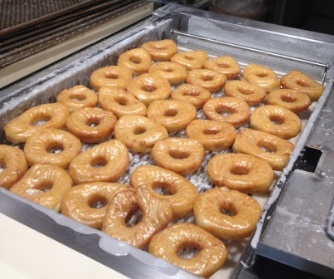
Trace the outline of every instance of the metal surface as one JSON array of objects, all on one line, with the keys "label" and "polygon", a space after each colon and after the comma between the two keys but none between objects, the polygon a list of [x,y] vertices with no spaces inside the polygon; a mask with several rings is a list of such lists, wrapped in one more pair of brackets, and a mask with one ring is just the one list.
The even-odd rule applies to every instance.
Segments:
[{"label": "metal surface", "polygon": [[[326,91],[313,110],[301,115],[307,123],[305,132],[298,138],[297,147],[286,169],[282,173],[279,181],[271,195],[257,229],[243,253],[240,264],[243,268],[250,267],[253,263],[256,245],[268,221],[267,217],[272,215],[267,213],[274,209],[280,193],[292,171],[293,166],[312,131],[314,123],[321,113],[323,107],[332,90],[334,73],[333,68],[334,61],[333,54],[334,38],[330,36],[271,25],[259,22],[222,15],[174,5],[168,5],[152,13],[152,17],[95,44],[0,91],[0,127],[33,105],[53,101],[60,91],[78,84],[88,85],[90,75],[94,70],[103,66],[115,64],[120,54],[129,49],[140,46],[143,42],[167,38],[173,38],[182,49],[202,49],[213,55],[232,55],[240,62],[242,67],[251,62],[266,65],[273,68],[280,75],[292,69],[300,70],[319,80],[323,77],[324,65],[330,65],[325,78]],[[144,257],[147,253],[131,247],[122,245],[103,234],[70,221],[59,214],[50,212],[28,202],[24,203],[29,206],[36,216],[43,215],[50,216],[57,224],[53,224],[53,230],[59,230],[58,240],[90,256],[109,253],[117,257],[112,251],[117,251],[119,255],[127,254],[134,270],[138,267],[144,270],[145,276],[136,272],[135,278],[162,278],[154,275],[148,276],[150,270],[170,274],[165,262],[154,259],[150,256]],[[90,240],[91,235],[97,235],[101,238],[97,245],[92,245],[88,251],[80,246],[81,237],[86,237]],[[113,260],[108,262],[108,266],[123,273],[128,271],[128,267]],[[44,226],[39,222],[24,218],[23,222],[29,226],[35,226],[42,230]],[[63,236],[62,228],[74,235],[77,240],[70,244],[66,239],[67,233]],[[1,191],[0,202],[7,197],[7,192]],[[17,197],[8,194],[16,203],[22,201]],[[52,231],[43,230],[45,234],[54,237]],[[233,45],[241,45],[249,48],[241,50]],[[175,276],[179,276],[181,271],[174,267]],[[221,39],[228,44],[223,45],[218,43]],[[183,36],[184,33],[197,36],[193,37]],[[205,37],[209,40],[200,40],[196,37]],[[5,143],[3,131],[0,138]],[[15,214],[14,218],[19,218],[19,212]],[[212,278],[219,278],[222,274],[218,274]],[[303,63],[310,60],[316,63]],[[266,52],[274,53],[278,55],[270,55]],[[254,53],[253,49],[261,50]],[[288,57],[297,58],[292,60]]]}]

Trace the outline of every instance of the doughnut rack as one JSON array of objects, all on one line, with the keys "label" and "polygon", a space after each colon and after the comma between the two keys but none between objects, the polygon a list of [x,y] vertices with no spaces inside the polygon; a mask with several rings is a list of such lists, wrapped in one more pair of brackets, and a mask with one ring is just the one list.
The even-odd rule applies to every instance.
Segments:
[{"label": "doughnut rack", "polygon": [[[0,126],[2,131],[5,123],[33,105],[54,101],[60,91],[78,84],[88,84],[90,74],[97,68],[115,64],[120,54],[147,41],[171,38],[183,49],[203,49],[213,56],[225,54],[233,56],[239,61],[242,68],[251,62],[265,65],[272,68],[280,76],[294,69],[302,71],[325,85],[325,91],[319,100],[313,104],[310,110],[302,114],[303,126],[302,133],[294,140],[295,148],[285,169],[277,174],[278,178],[269,196],[262,197],[264,202],[262,215],[252,236],[230,254],[238,254],[237,261],[231,261],[234,265],[225,266],[210,278],[276,278],[272,267],[278,267],[281,271],[286,267],[291,276],[301,271],[303,275],[334,278],[334,216],[333,202],[334,198],[334,119],[333,115],[334,99],[334,36],[305,31],[209,12],[172,4],[169,4],[154,11],[150,17],[81,50],[0,90]],[[156,258],[144,251],[133,248],[110,237],[101,232],[79,224],[63,215],[41,207],[0,188],[0,212],[93,259],[131,278],[196,278],[196,276]],[[205,187],[205,181],[200,174],[195,178],[191,178],[192,182]],[[0,142],[6,142],[3,131],[0,135]],[[135,158],[140,164],[143,158]],[[127,181],[128,177],[124,177],[121,181]]]},{"label": "doughnut rack", "polygon": [[148,0],[124,1],[115,0],[111,1],[100,0],[96,1],[88,0],[83,1],[77,0],[58,1],[50,0],[21,2],[17,0],[13,1],[0,1],[1,16],[0,25],[0,88],[5,86],[37,70],[54,62],[126,27],[150,15],[153,9],[153,4]]}]

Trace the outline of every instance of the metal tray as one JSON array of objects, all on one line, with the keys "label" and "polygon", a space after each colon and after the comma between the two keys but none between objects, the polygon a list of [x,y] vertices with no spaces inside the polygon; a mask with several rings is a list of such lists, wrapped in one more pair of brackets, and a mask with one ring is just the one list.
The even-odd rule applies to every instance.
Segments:
[{"label": "metal tray", "polygon": [[[78,84],[88,84],[90,74],[99,67],[115,64],[120,54],[127,50],[138,46],[147,41],[170,38],[176,41],[180,48],[189,49],[203,49],[213,56],[224,55],[233,55],[243,67],[249,63],[259,63],[272,68],[280,75],[293,70],[299,70],[324,83],[326,87],[321,99],[308,111],[302,115],[304,126],[303,131],[296,140],[296,147],[287,166],[282,172],[269,197],[265,197],[264,212],[252,237],[241,245],[235,252],[231,252],[229,263],[211,278],[233,277],[233,271],[241,256],[246,265],[251,264],[256,246],[265,226],[268,210],[278,199],[280,192],[293,169],[294,164],[302,150],[315,122],[333,87],[334,68],[330,66],[334,64],[333,52],[334,40],[332,36],[273,25],[261,22],[227,16],[170,4],[155,11],[151,17],[78,53],[35,74],[0,91],[0,123],[1,131],[6,122],[15,117],[31,106],[43,103],[53,102],[60,91]],[[190,278],[194,276],[146,253],[116,240],[98,231],[79,224],[62,215],[41,207],[0,188],[0,211],[17,220],[130,277],[137,278]],[[6,142],[3,131],[0,136],[1,142]],[[130,260],[132,268],[127,268]]]}]

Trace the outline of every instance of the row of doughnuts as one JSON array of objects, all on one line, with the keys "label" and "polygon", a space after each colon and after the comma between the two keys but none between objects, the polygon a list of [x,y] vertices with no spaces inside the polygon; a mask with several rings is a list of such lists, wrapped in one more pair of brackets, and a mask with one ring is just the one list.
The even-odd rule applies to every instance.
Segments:
[{"label": "row of doughnuts", "polygon": [[[98,227],[117,238],[122,238],[123,234],[117,235],[121,228],[129,238],[124,240],[135,246],[130,240],[134,232],[121,221],[138,208],[144,216],[142,226],[134,226],[139,231],[149,231],[147,225],[151,225],[152,234],[138,238],[147,241],[137,247],[148,246],[148,251],[201,276],[208,277],[226,261],[226,248],[219,239],[236,239],[246,237],[250,235],[262,211],[255,200],[242,192],[266,192],[273,181],[273,169],[282,171],[294,146],[286,139],[292,136],[281,136],[261,130],[262,125],[256,130],[243,127],[238,133],[236,128],[247,125],[249,119],[230,123],[215,118],[222,106],[230,112],[246,103],[249,114],[251,104],[226,97],[214,98],[212,94],[225,86],[225,90],[232,81],[226,80],[238,77],[241,71],[222,78],[207,66],[205,71],[196,71],[186,64],[185,84],[173,76],[168,79],[169,86],[180,85],[174,90],[166,94],[167,83],[156,78],[156,72],[163,71],[165,76],[175,70],[179,75],[180,67],[173,64],[182,65],[183,60],[196,62],[199,57],[203,66],[212,62],[204,51],[181,53],[173,51],[173,55],[166,55],[173,48],[170,40],[157,42],[150,42],[151,51],[144,45],[132,55],[130,51],[119,59],[119,65],[108,67],[108,74],[99,69],[91,75],[91,85],[98,93],[82,85],[59,93],[56,106],[42,105],[34,108],[5,127],[7,139],[15,143],[24,143],[24,152],[14,156],[26,164],[17,173],[24,177],[7,188],[28,197],[43,192],[51,196],[62,196],[61,202],[50,207],[63,212],[75,212],[84,219],[76,219],[84,223],[86,217],[100,214],[105,221],[99,221]],[[174,184],[179,179],[186,185],[192,184],[183,176],[190,175],[198,169],[206,152],[225,150],[231,147],[236,154],[221,154],[213,157],[207,167],[207,174],[211,182],[217,187],[200,194],[190,185],[187,193],[176,195],[176,190],[166,182],[169,171]],[[209,250],[205,254],[220,255],[218,259],[206,260],[206,266],[199,266],[200,259],[194,259],[194,266],[189,266],[190,262],[179,257],[176,250],[175,235],[182,241],[186,240],[198,249]],[[131,173],[131,186],[117,184],[117,180],[126,173],[129,163],[129,152],[150,153],[157,167],[143,166]],[[42,153],[62,154],[70,160],[55,167],[45,164],[51,160],[38,161]],[[142,55],[143,49],[150,54],[150,65],[147,71],[132,70],[130,75],[126,74],[127,64],[147,64],[147,56]],[[181,218],[193,211],[196,225],[173,225],[171,220]],[[163,203],[155,192],[155,188],[161,187],[169,194],[162,197],[183,197],[178,201]],[[86,209],[94,209],[94,213],[81,212],[74,203],[80,199],[85,200]],[[245,198],[252,212],[243,214],[242,207],[237,203]],[[110,84],[101,86],[94,78],[98,72]],[[233,228],[229,234],[225,222],[246,230],[237,234]],[[48,189],[56,176],[64,178],[55,189]],[[96,144],[92,149],[81,151],[83,142]],[[35,188],[18,187],[23,184],[27,186],[32,181],[39,181]],[[149,99],[162,84],[163,90],[158,92],[159,99]],[[204,111],[206,119],[195,119],[199,109]],[[183,131],[186,135],[185,139],[168,135]],[[267,117],[279,122],[281,118],[271,112]],[[234,215],[238,214],[238,218],[221,214],[221,208]],[[245,219],[250,220],[246,229],[240,222]],[[96,127],[103,127],[104,134],[96,133]],[[54,114],[65,117],[58,122],[54,118]],[[237,63],[233,58],[229,63],[235,67]],[[211,85],[217,81],[221,82],[217,88]],[[0,149],[5,154],[15,154],[10,151]],[[237,183],[246,184],[247,188],[238,187]],[[156,186],[146,188],[147,181]],[[204,227],[209,234],[203,233],[199,227]],[[232,204],[226,204],[225,199],[233,200]],[[170,120],[177,115],[178,123]],[[180,210],[175,209],[175,204],[181,204]],[[43,138],[53,138],[52,144]],[[181,205],[186,199],[191,205]],[[159,52],[163,58],[153,55]],[[78,198],[83,192],[87,196]],[[222,224],[217,222],[223,216]],[[211,238],[208,242],[199,240]],[[113,169],[104,169],[110,165]],[[156,181],[160,176],[163,181]],[[195,83],[202,79],[200,85]],[[213,205],[208,209],[207,204]]]}]

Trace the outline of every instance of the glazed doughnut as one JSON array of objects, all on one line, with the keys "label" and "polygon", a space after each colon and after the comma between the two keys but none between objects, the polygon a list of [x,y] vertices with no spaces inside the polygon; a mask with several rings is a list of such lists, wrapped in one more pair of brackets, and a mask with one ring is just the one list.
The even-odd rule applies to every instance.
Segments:
[{"label": "glazed doughnut", "polygon": [[98,91],[99,104],[104,110],[111,111],[118,118],[124,115],[139,115],[146,116],[147,108],[145,104],[137,100],[135,96],[122,89],[115,88],[111,88],[103,87]]},{"label": "glazed doughnut", "polygon": [[[167,201],[159,199],[153,196],[145,186],[141,186],[136,189],[136,192],[128,190],[117,193],[110,203],[103,224],[102,231],[112,236],[113,237],[126,242],[131,245],[140,248],[146,248],[152,237],[157,233],[167,227],[172,219],[173,213]],[[141,219],[133,225],[131,223],[127,225],[128,218],[135,216],[137,210],[141,212]]]},{"label": "glazed doughnut", "polygon": [[[157,234],[153,237],[149,245],[148,251],[155,256],[163,259],[181,268],[201,277],[208,278],[212,275],[224,264],[227,257],[227,250],[223,242],[205,230],[193,224],[187,223],[179,223],[170,226]],[[192,258],[185,258],[181,256],[182,251],[187,248],[196,250],[196,252]]]},{"label": "glazed doughnut", "polygon": [[258,85],[264,89],[268,92],[269,92],[280,87],[280,81],[276,73],[271,69],[265,66],[260,65],[256,64],[248,64],[243,71],[242,76],[247,82]]},{"label": "glazed doughnut", "polygon": [[185,82],[187,75],[187,70],[184,66],[180,64],[175,62],[166,61],[164,62],[159,62],[151,65],[148,71],[148,73],[157,75],[166,79],[167,79],[170,84],[173,85],[179,84]]},{"label": "glazed doughnut", "polygon": [[59,167],[53,165],[45,164],[37,164],[29,168],[22,178],[15,184],[10,188],[10,191],[18,195],[30,200],[43,206],[56,211],[60,210],[61,201],[64,195],[72,186],[72,179],[65,170]]},{"label": "glazed doughnut", "polygon": [[107,66],[98,69],[93,72],[90,77],[90,86],[96,90],[97,91],[102,87],[115,87],[124,89],[132,79],[132,73],[128,68],[120,66]]},{"label": "glazed doughnut", "polygon": [[303,93],[298,93],[300,92],[290,89],[278,89],[270,92],[267,96],[267,98],[266,103],[270,105],[276,105],[284,107],[297,114],[306,110],[307,110],[311,103],[309,96]]},{"label": "glazed doughnut", "polygon": [[37,131],[44,128],[49,128],[49,127],[61,129],[65,126],[65,123],[69,113],[68,109],[62,104],[58,103],[51,103],[47,104],[43,104],[32,107],[21,114],[17,117],[11,120],[4,126],[4,130],[6,135],[7,140],[13,143],[22,143],[26,141],[28,137],[35,133]]},{"label": "glazed doughnut", "polygon": [[272,134],[284,139],[289,139],[294,137],[298,135],[301,130],[302,125],[299,117],[294,113],[287,109],[283,107],[272,105],[265,105],[255,109],[252,113],[250,117],[250,125],[252,128]]},{"label": "glazed doughnut", "polygon": [[98,144],[84,151],[75,157],[71,162],[69,166],[69,173],[75,184],[80,184],[94,182],[116,182],[125,172],[129,164],[129,155],[126,146],[120,141],[114,139],[103,143]]},{"label": "glazed doughnut", "polygon": [[117,183],[99,182],[94,182],[90,183],[82,184],[74,186],[66,192],[62,200],[60,209],[61,213],[69,217],[74,220],[86,225],[97,229],[101,229],[104,217],[106,213],[107,207],[111,200],[118,192],[123,191],[130,188],[125,185]]},{"label": "glazed doughnut", "polygon": [[195,69],[190,71],[189,71],[187,75],[186,82],[190,84],[194,84],[202,87],[206,89],[211,92],[215,92],[218,91],[224,87],[227,79],[225,75],[219,72],[213,70],[207,69]]},{"label": "glazed doughnut", "polygon": [[157,142],[153,147],[151,153],[153,159],[156,165],[175,172],[183,176],[191,174],[197,170],[200,166],[204,157],[205,150],[202,144],[198,141],[194,139],[186,138],[170,138]]},{"label": "glazed doughnut", "polygon": [[[130,177],[130,183],[132,187],[136,189],[146,185],[153,196],[161,200],[167,200],[172,208],[174,220],[184,217],[192,212],[193,205],[199,193],[195,185],[182,176],[174,172],[158,166],[150,165],[141,165],[133,171]],[[168,194],[161,194],[156,191],[160,190]]]},{"label": "glazed doughnut", "polygon": [[220,239],[230,239],[234,240],[246,238],[251,235],[261,215],[261,208],[257,201],[248,195],[235,190],[229,190],[223,187],[219,187],[208,190],[198,197],[195,203],[194,207],[195,223]]},{"label": "glazed doughnut", "polygon": [[250,108],[248,104],[244,101],[238,98],[232,97],[219,97],[215,98],[211,98],[204,104],[203,108],[203,112],[206,117],[211,120],[218,121],[223,121],[231,124],[235,127],[239,127],[247,123],[249,119],[250,113]]},{"label": "glazed doughnut", "polygon": [[208,163],[207,168],[208,177],[211,183],[218,186],[225,186],[232,189],[248,193],[263,193],[267,192],[273,181],[274,177],[274,172],[270,165],[266,161],[250,155],[238,153],[237,154],[231,153],[226,153],[224,154],[215,155]]},{"label": "glazed doughnut", "polygon": [[236,135],[236,131],[233,125],[226,122],[221,122],[209,120],[201,119],[196,119],[189,124],[186,129],[186,133],[187,137],[197,140],[202,143],[205,149],[211,151],[220,151],[228,148],[232,146],[234,142]]},{"label": "glazed doughnut", "polygon": [[122,66],[128,69],[134,75],[140,75],[148,72],[148,70],[152,63],[152,59],[150,54],[143,48],[135,48],[127,51],[121,54],[118,59],[117,66]]},{"label": "glazed doughnut", "polygon": [[281,78],[280,83],[283,88],[289,89],[293,89],[301,93],[303,93],[309,96],[312,102],[313,101],[317,101],[322,94],[324,90],[324,86],[318,82],[307,75],[298,71],[292,71],[287,74],[283,75]]},{"label": "glazed doughnut", "polygon": [[196,118],[197,111],[195,107],[191,104],[186,102],[175,100],[158,100],[153,102],[148,106],[147,113],[147,117],[157,123],[165,127],[168,132],[178,132],[185,129],[190,122]]},{"label": "glazed doughnut", "polygon": [[248,154],[268,162],[274,170],[278,170],[279,171],[283,170],[289,159],[290,155],[294,148],[294,144],[289,141],[268,133],[247,128],[243,128],[236,137],[235,141],[232,148],[234,152]]},{"label": "glazed doughnut", "polygon": [[82,145],[79,139],[70,133],[64,130],[57,129],[51,128],[46,128],[38,131],[27,139],[24,148],[24,153],[28,162],[30,166],[36,164],[48,164],[55,165],[64,169],[67,169],[69,165],[73,158],[80,153]]},{"label": "glazed doughnut", "polygon": [[190,84],[182,84],[173,91],[172,90],[171,97],[172,99],[177,100],[188,102],[196,107],[196,109],[201,109],[205,103],[205,102],[211,98],[211,94],[208,90],[196,85]]},{"label": "glazed doughnut", "polygon": [[71,88],[62,90],[58,95],[57,98],[57,102],[61,103],[67,107],[70,112],[72,112],[75,110],[85,107],[94,107],[96,106],[98,102],[98,98],[96,93],[85,86],[81,85],[77,85]]},{"label": "glazed doughnut", "polygon": [[148,74],[142,74],[133,80],[127,87],[127,91],[135,96],[138,100],[142,102],[147,106],[153,101],[156,100],[166,99],[170,96],[171,92],[171,87],[169,83],[166,79],[156,75]]},{"label": "glazed doughnut", "polygon": [[205,61],[207,61],[209,57],[207,53],[208,52],[206,52],[202,50],[196,50],[192,51],[188,51],[182,52],[176,54],[169,59],[173,62],[174,62],[178,63],[186,67],[187,70],[200,69],[202,69],[204,65]]},{"label": "glazed doughnut", "polygon": [[108,111],[102,109],[97,107],[93,108],[88,107],[72,112],[74,113],[70,114],[66,122],[66,126],[69,131],[83,142],[88,143],[98,143],[110,137],[114,129],[114,126],[117,120],[116,116],[112,112]]},{"label": "glazed doughnut", "polygon": [[227,82],[224,88],[224,95],[228,97],[235,97],[243,100],[250,106],[254,106],[259,104],[264,101],[267,95],[266,91],[261,87],[255,84],[250,83],[244,80],[233,80],[228,82]]},{"label": "glazed doughnut", "polygon": [[28,165],[24,153],[21,149],[11,146],[3,144],[0,144],[0,187],[7,189],[10,189],[12,185],[16,183],[25,173],[28,167]]},{"label": "glazed doughnut", "polygon": [[156,142],[164,139],[168,138],[168,133],[165,127],[161,125],[156,123],[148,118],[144,116],[128,115],[120,117],[115,126],[114,133],[115,138],[119,140],[124,143],[127,148],[133,152],[144,153],[149,153]]},{"label": "glazed doughnut", "polygon": [[227,79],[237,79],[241,71],[240,67],[238,63],[233,57],[229,56],[221,56],[214,59],[208,60],[204,63],[204,68],[212,70],[217,71],[225,75],[226,75]]},{"label": "glazed doughnut", "polygon": [[167,39],[163,39],[165,40],[152,41],[144,43],[142,46],[151,56],[153,60],[158,61],[166,61],[170,60],[170,58],[178,52],[178,48],[176,44],[173,40]]}]

